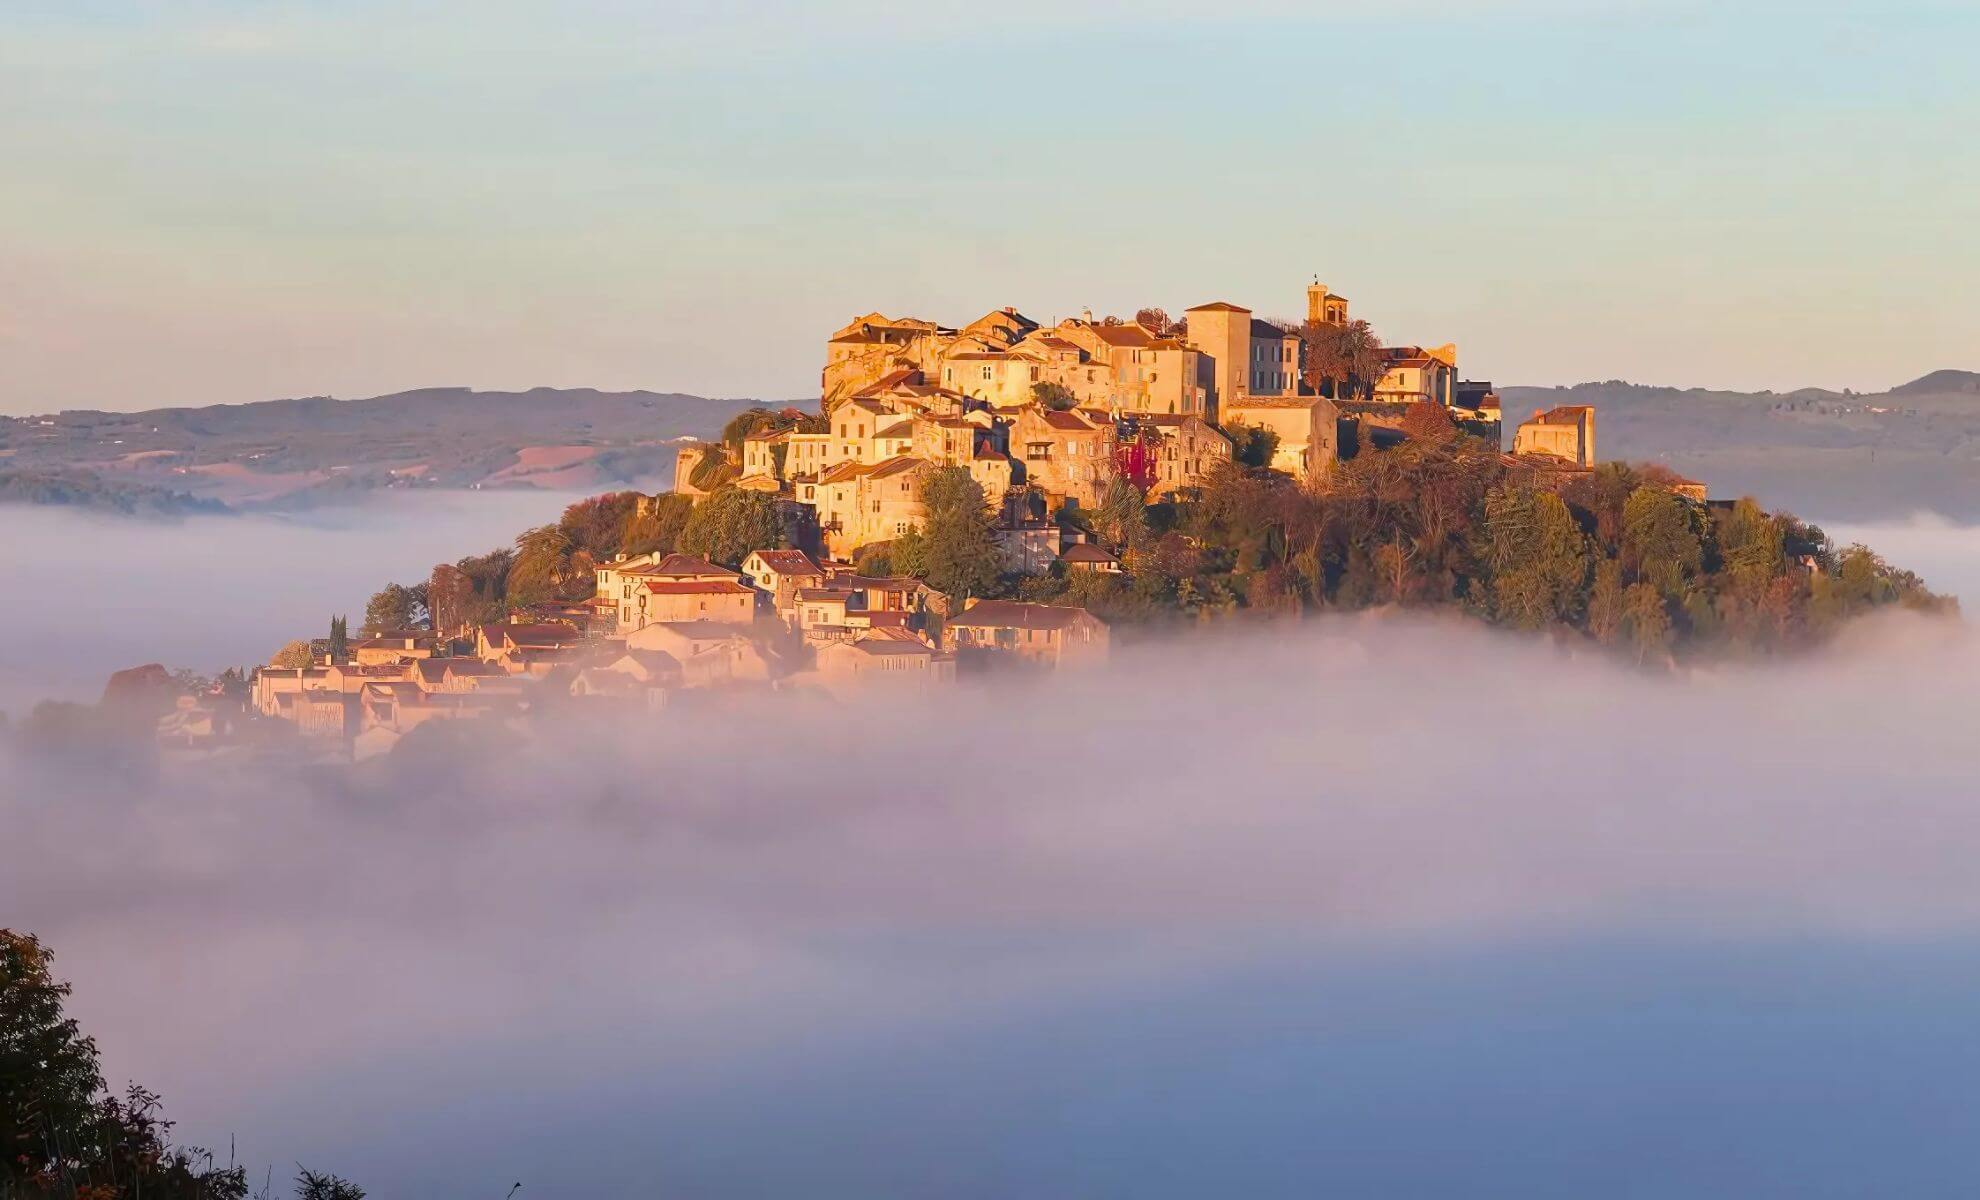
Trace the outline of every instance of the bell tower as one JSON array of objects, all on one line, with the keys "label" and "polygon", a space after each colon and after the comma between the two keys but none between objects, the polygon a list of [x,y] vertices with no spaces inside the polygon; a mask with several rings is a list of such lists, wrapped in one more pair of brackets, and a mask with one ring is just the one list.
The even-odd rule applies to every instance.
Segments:
[{"label": "bell tower", "polygon": [[1327,322],[1327,301],[1329,294],[1329,288],[1320,282],[1316,276],[1307,290],[1308,307],[1307,312],[1307,319],[1309,323],[1317,324]]}]

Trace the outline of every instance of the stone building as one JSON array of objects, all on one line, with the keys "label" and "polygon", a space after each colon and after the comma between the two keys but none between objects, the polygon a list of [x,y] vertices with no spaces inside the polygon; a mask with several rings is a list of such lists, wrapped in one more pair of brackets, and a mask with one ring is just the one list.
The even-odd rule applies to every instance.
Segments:
[{"label": "stone building", "polygon": [[1596,461],[1594,407],[1585,405],[1568,405],[1543,411],[1536,410],[1531,419],[1520,424],[1515,433],[1513,453],[1517,455],[1536,454],[1551,455],[1582,467],[1592,467]]}]

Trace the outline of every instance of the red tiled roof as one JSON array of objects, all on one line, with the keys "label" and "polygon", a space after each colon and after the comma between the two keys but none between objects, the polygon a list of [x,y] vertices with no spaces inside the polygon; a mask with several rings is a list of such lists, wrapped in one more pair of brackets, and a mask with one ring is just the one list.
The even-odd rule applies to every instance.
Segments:
[{"label": "red tiled roof", "polygon": [[754,551],[754,556],[772,571],[781,574],[822,574],[821,569],[801,550],[790,548]]}]

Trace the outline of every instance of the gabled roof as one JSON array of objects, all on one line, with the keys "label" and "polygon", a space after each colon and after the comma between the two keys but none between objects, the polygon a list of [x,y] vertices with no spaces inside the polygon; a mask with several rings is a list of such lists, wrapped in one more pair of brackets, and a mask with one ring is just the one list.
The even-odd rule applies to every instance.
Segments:
[{"label": "gabled roof", "polygon": [[983,600],[974,604],[958,616],[950,618],[948,624],[952,627],[994,627],[1062,630],[1084,621],[1098,621],[1086,609],[1069,606],[1054,606],[1007,600]]},{"label": "gabled roof", "polygon": [[1046,410],[1039,415],[1046,423],[1054,428],[1069,431],[1092,432],[1096,427],[1080,417],[1070,412]]},{"label": "gabled roof", "polygon": [[1087,331],[1109,345],[1124,347],[1143,347],[1155,340],[1148,330],[1137,324],[1130,323],[1117,325],[1097,324],[1086,326]]},{"label": "gabled roof", "polygon": [[752,593],[753,589],[733,579],[711,579],[707,580],[659,580],[646,582],[643,586],[648,593],[663,595],[743,595]]},{"label": "gabled roof", "polygon": [[1550,410],[1536,413],[1530,423],[1554,425],[1570,425],[1579,424],[1585,416],[1594,414],[1594,406],[1582,405],[1557,406]]},{"label": "gabled roof", "polygon": [[822,570],[804,551],[792,548],[753,551],[751,556],[761,562],[765,568],[773,573],[783,575],[822,575]]},{"label": "gabled roof", "polygon": [[1218,301],[1194,306],[1186,310],[1186,312],[1211,311],[1249,314],[1252,310],[1226,302]]},{"label": "gabled roof", "polygon": [[1070,563],[1086,562],[1091,563],[1116,563],[1120,561],[1115,554],[1094,543],[1076,543],[1061,552],[1060,557],[1063,561]]},{"label": "gabled roof", "polygon": [[889,459],[871,468],[868,476],[876,478],[887,477],[919,469],[927,465],[924,460],[910,455],[900,455]]},{"label": "gabled roof", "polygon": [[511,623],[486,625],[481,627],[483,638],[492,645],[510,644],[521,647],[559,646],[580,640],[581,634],[571,626],[553,623],[539,624],[525,624]]},{"label": "gabled roof", "polygon": [[696,556],[676,552],[668,554],[654,565],[623,570],[621,574],[651,578],[685,579],[702,578],[737,578],[738,573],[716,565]]}]

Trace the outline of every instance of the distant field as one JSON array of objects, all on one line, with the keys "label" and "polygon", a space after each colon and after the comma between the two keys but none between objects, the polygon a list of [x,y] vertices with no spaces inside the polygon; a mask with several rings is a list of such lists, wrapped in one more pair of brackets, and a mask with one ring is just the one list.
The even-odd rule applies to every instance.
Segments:
[{"label": "distant field", "polygon": [[1980,373],[1941,371],[1885,393],[1859,394],[1815,390],[1757,394],[1657,388],[1614,382],[1563,388],[1506,387],[1503,397],[1508,442],[1514,425],[1533,411],[1561,404],[1591,404],[1597,407],[1597,448],[1602,457],[1659,462],[1707,484],[1715,497],[1748,494],[1814,519],[1886,520],[1926,511],[1967,522],[1980,521]]},{"label": "distant field", "polygon": [[571,490],[602,489],[637,481],[666,487],[680,438],[712,435],[746,400],[644,392],[610,393],[587,389],[480,392],[467,389],[426,389],[352,401],[319,398],[123,413],[79,411],[0,419],[0,499],[12,491],[18,499],[128,507],[139,496],[153,509],[170,508],[159,496],[177,495],[239,506],[307,507],[382,488],[502,486]]}]

